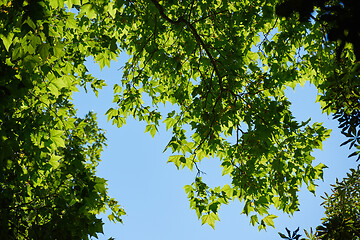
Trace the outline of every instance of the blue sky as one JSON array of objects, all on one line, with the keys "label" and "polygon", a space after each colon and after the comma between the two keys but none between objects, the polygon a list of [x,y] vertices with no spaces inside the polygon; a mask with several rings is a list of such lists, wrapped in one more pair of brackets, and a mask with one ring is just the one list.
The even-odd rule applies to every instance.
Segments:
[{"label": "blue sky", "polygon": [[[167,164],[168,152],[163,153],[164,148],[170,139],[170,134],[165,131],[165,126],[161,126],[153,139],[149,133],[145,133],[145,124],[129,118],[125,126],[118,128],[106,120],[105,112],[113,105],[112,100],[113,94],[112,85],[120,82],[122,73],[120,69],[127,57],[125,55],[120,57],[118,62],[112,62],[110,69],[106,67],[101,71],[97,64],[89,60],[87,65],[90,73],[97,78],[106,80],[108,86],[99,92],[98,99],[90,90],[87,94],[83,91],[74,94],[74,100],[79,116],[83,116],[91,110],[97,113],[99,126],[106,130],[107,142],[108,146],[102,154],[102,161],[98,168],[98,175],[108,180],[109,193],[111,197],[115,197],[125,209],[127,215],[123,218],[124,224],[108,222],[105,216],[104,235],[100,235],[98,239],[107,239],[111,237],[118,239],[164,240],[203,239],[210,240],[224,238],[262,240],[281,239],[276,232],[285,232],[285,226],[294,231],[297,227],[308,229],[319,225],[323,216],[324,210],[320,205],[324,191],[329,192],[331,184],[335,183],[336,178],[342,179],[350,168],[356,166],[355,159],[346,159],[350,152],[346,147],[339,146],[345,139],[337,128],[337,122],[321,112],[319,103],[315,103],[316,95],[316,89],[307,82],[304,87],[297,86],[295,92],[291,89],[286,93],[292,103],[293,113],[297,120],[304,121],[311,117],[312,122],[324,122],[325,127],[333,129],[330,138],[323,144],[323,151],[317,151],[312,155],[316,157],[315,164],[322,162],[328,166],[324,174],[324,182],[319,181],[315,197],[303,186],[300,196],[300,210],[291,217],[275,210],[271,212],[279,216],[275,221],[275,228],[268,227],[267,231],[260,231],[249,223],[249,218],[241,213],[243,204],[235,201],[221,207],[219,216],[221,221],[216,223],[215,231],[207,225],[202,225],[197,218],[195,211],[191,210],[183,186],[193,183],[196,173],[187,169],[179,170],[172,164]],[[230,181],[227,177],[222,177],[219,160],[215,159],[206,159],[198,165],[202,171],[207,172],[203,179],[212,186],[221,185]],[[302,229],[300,233],[304,235]]]}]

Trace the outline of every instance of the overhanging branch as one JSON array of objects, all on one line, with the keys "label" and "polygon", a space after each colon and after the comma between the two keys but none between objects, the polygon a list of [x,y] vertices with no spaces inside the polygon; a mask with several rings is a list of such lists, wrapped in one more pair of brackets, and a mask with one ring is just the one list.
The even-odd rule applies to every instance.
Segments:
[{"label": "overhanging branch", "polygon": [[199,44],[200,44],[205,51],[210,60],[210,61],[219,80],[220,91],[223,92],[223,88],[222,77],[218,68],[215,60],[210,51],[208,47],[198,33],[194,26],[187,20],[182,16],[181,16],[176,20],[174,20],[170,18],[165,14],[165,10],[164,9],[159,3],[157,0],[151,0],[154,4],[158,10],[160,14],[165,20],[174,25],[184,24],[187,28],[188,27],[198,43]]}]

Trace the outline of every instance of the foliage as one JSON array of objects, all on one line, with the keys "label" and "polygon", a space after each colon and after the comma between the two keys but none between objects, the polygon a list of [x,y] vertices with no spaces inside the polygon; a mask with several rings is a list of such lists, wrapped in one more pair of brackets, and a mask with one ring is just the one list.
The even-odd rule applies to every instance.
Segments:
[{"label": "foliage", "polygon": [[[121,222],[120,216],[124,213],[115,200],[108,196],[105,180],[95,176],[95,168],[100,160],[100,155],[106,139],[102,130],[97,127],[95,114],[90,113],[84,118],[77,117],[71,98],[72,93],[77,90],[76,86],[90,83],[95,91],[103,85],[102,81],[95,79],[86,73],[84,62],[87,55],[98,56],[100,51],[107,47],[100,48],[96,42],[89,41],[87,27],[94,28],[97,24],[86,17],[75,19],[73,14],[65,9],[63,1],[1,1],[0,10],[0,144],[0,239],[87,239],[102,232],[102,222],[96,215],[109,207],[113,212],[108,218]],[[67,0],[66,5],[72,6]]]},{"label": "foliage", "polygon": [[[355,169],[350,169],[350,173],[347,174],[347,178],[345,178],[341,181],[336,180],[336,184],[332,185],[332,195],[325,193],[325,197],[321,197],[325,200],[321,205],[323,205],[325,209],[325,216],[322,220],[322,224],[317,227],[315,232],[312,228],[310,232],[304,230],[305,233],[308,240],[337,240],[348,239],[355,240],[360,239],[360,185],[359,181],[360,177],[360,165]],[[300,236],[297,232],[299,228],[291,235],[289,230],[286,228],[289,237],[288,237],[281,233],[278,234],[284,239],[288,239],[294,236]],[[305,238],[300,239],[305,240]]]},{"label": "foliage", "polygon": [[343,179],[341,182],[337,181],[333,187],[331,195],[326,194],[325,200],[322,204],[326,210],[325,212],[326,216],[323,220],[323,224],[317,227],[318,236],[322,239],[326,240],[335,239],[333,240],[348,239],[360,239],[360,181],[359,183],[360,175],[360,164],[357,169],[350,169],[351,174],[347,174],[348,177]]},{"label": "foliage", "polygon": [[[327,39],[330,41],[338,41],[340,44],[336,51],[338,60],[340,59],[340,56],[345,47],[346,43],[350,43],[352,45],[357,61],[360,61],[360,34],[359,36],[360,28],[358,24],[360,20],[360,16],[357,14],[360,7],[360,2],[356,0],[316,0],[312,1],[306,0],[286,0],[276,6],[276,13],[280,16],[289,17],[294,13],[298,13],[300,22],[305,22],[311,19],[318,21],[323,24],[327,31]],[[312,17],[313,13],[318,14],[317,18]],[[320,11],[314,12],[315,6]]]},{"label": "foliage", "polygon": [[[198,175],[194,183],[185,187],[190,203],[190,207],[196,211],[199,218],[213,227],[221,204],[237,199],[245,202],[243,213],[251,216],[251,223],[262,229],[268,225],[273,226],[274,216],[268,210],[270,205],[290,214],[299,209],[297,193],[301,184],[306,183],[310,191],[314,192],[316,179],[321,179],[324,165],[312,166],[312,150],[321,147],[321,142],[329,135],[329,131],[317,123],[311,125],[307,122],[297,123],[289,110],[290,103],[284,94],[287,85],[292,87],[309,79],[318,84],[324,80],[324,76],[316,73],[313,69],[329,67],[332,60],[327,49],[323,49],[322,33],[319,25],[307,23],[298,26],[294,20],[278,19],[274,13],[277,1],[154,1],[121,2],[123,7],[116,17],[122,24],[122,40],[120,44],[133,57],[125,64],[122,86],[116,84],[114,101],[120,105],[117,109],[110,109],[107,114],[114,124],[122,126],[129,115],[148,123],[146,130],[154,135],[161,120],[172,130],[173,136],[166,148],[175,154],[168,159],[179,168],[195,169]],[[207,156],[220,158],[224,174],[233,179],[230,185],[210,187],[200,178],[201,172],[197,163]],[[158,106],[169,103],[176,105],[166,115],[158,110]],[[327,64],[318,64],[316,55],[321,55]],[[144,104],[143,96],[150,96],[152,104]]]},{"label": "foliage", "polygon": [[[91,76],[84,65],[85,58],[91,56],[102,68],[117,58],[122,50],[132,56],[126,64],[121,82],[114,87],[114,101],[119,107],[107,110],[108,119],[121,128],[129,116],[148,123],[145,130],[154,136],[161,122],[173,133],[166,149],[173,153],[169,160],[178,168],[186,167],[197,172],[195,181],[185,187],[191,207],[203,221],[214,228],[220,206],[236,199],[245,203],[243,213],[250,216],[250,222],[262,229],[273,225],[275,216],[269,212],[270,206],[289,214],[298,210],[298,191],[304,182],[314,194],[317,179],[322,179],[324,164],[313,165],[312,150],[320,148],[330,132],[319,123],[297,122],[291,112],[284,90],[310,80],[320,91],[319,101],[327,112],[336,112],[330,96],[336,90],[326,85],[334,77],[348,74],[356,59],[354,52],[348,45],[343,48],[341,65],[333,54],[336,44],[324,40],[325,30],[319,21],[299,23],[295,18],[281,18],[274,13],[278,0],[254,0],[240,1],[228,0],[196,1],[192,0],[146,1],[45,0],[13,1],[4,0],[0,6],[1,71],[0,98],[5,103],[0,107],[2,148],[11,150],[1,151],[2,187],[10,192],[1,196],[25,195],[23,199],[7,204],[3,211],[10,212],[13,207],[40,197],[45,202],[38,206],[44,211],[39,220],[35,217],[36,224],[44,226],[49,221],[51,231],[59,225],[50,218],[54,204],[49,196],[35,192],[28,196],[28,189],[15,189],[26,186],[27,170],[36,173],[31,179],[30,190],[35,187],[44,188],[48,176],[64,188],[63,207],[73,206],[73,201],[86,203],[79,216],[88,217],[96,225],[73,232],[83,237],[101,232],[100,223],[94,215],[108,206],[115,212],[108,218],[119,220],[123,210],[106,194],[105,181],[94,176],[104,137],[93,121],[91,113],[84,121],[90,122],[90,135],[77,129],[82,124],[71,104],[71,95],[78,87],[90,84],[95,93],[106,83]],[[198,164],[203,158],[220,158],[223,174],[230,177],[231,183],[224,186],[208,186],[202,179]],[[15,164],[19,169],[11,186],[9,167]],[[13,214],[21,214],[23,222],[29,217],[29,208]],[[82,189],[92,189],[89,199],[81,197]],[[31,234],[31,226],[25,224],[18,232]],[[72,185],[66,181],[74,182],[75,195],[68,194]],[[83,134],[84,140],[73,139],[77,134]],[[158,110],[162,104],[167,106],[165,113]],[[78,165],[67,170],[75,158]],[[5,223],[11,224],[12,219],[4,219]],[[95,148],[88,142],[95,141]],[[80,196],[72,199],[64,196]]]},{"label": "foliage", "polygon": [[299,227],[294,231],[293,231],[292,235],[290,231],[288,228],[285,228],[287,232],[288,236],[287,236],[284,234],[279,232],[278,234],[279,234],[282,239],[293,240],[299,240],[299,236],[300,238],[301,236],[302,235],[298,234],[299,228]]},{"label": "foliage", "polygon": [[349,144],[349,149],[356,148],[357,150],[349,155],[349,157],[357,156],[358,161],[360,158],[360,138],[359,140],[360,132],[360,120],[359,116],[360,108],[360,84],[359,77],[360,63],[356,63],[350,70],[341,68],[339,72],[335,72],[328,77],[327,81],[320,85],[319,88],[323,93],[320,98],[327,103],[326,107],[323,109],[331,109],[334,113],[334,119],[338,120],[341,131],[348,139],[340,145]]},{"label": "foliage", "polygon": [[319,239],[317,235],[317,232],[312,230],[314,229],[312,228],[311,227],[309,233],[308,231],[304,229],[304,231],[308,240],[317,240]]},{"label": "foliage", "polygon": [[[332,71],[327,72],[326,80],[317,86],[320,93],[319,99],[324,103],[323,110],[328,110],[334,114],[334,119],[338,119],[343,134],[350,139],[340,145],[350,144],[349,148],[355,147],[359,149],[360,140],[358,138],[360,131],[359,127],[360,95],[360,83],[359,79],[360,67],[360,50],[359,43],[360,29],[357,23],[360,21],[357,12],[360,7],[360,2],[351,0],[339,1],[327,1],[323,0],[311,1],[301,0],[296,3],[292,0],[288,0],[276,6],[276,11],[278,15],[288,17],[295,12],[299,14],[299,20],[303,22],[307,21],[311,18],[321,24],[326,30],[326,38],[330,41],[337,41],[338,45],[336,48],[337,60],[333,63],[336,68]],[[344,51],[346,43],[350,43],[353,50],[353,54],[348,48]],[[319,8],[317,12],[318,18],[313,17],[315,6]],[[358,155],[358,161],[360,158],[359,151],[355,151],[349,157]],[[340,59],[342,52],[344,56]],[[358,61],[353,64],[353,60]]]},{"label": "foliage", "polygon": [[[360,30],[358,25],[359,19],[357,12],[360,6],[358,1],[299,1],[308,6],[302,9],[299,8],[299,4],[293,6],[291,0],[288,0],[277,6],[277,13],[289,18],[292,12],[298,12],[300,21],[306,21],[311,18],[321,23],[327,30],[327,39],[331,41],[337,41],[336,54],[337,58],[334,64],[335,69],[327,73],[326,81],[323,81],[318,87],[320,94],[319,99],[323,104],[323,110],[334,114],[334,119],[338,119],[341,132],[349,139],[344,142],[340,146],[349,144],[349,149],[353,148],[360,149],[359,144],[360,124],[359,120],[360,100],[359,62],[360,56],[359,37]],[[359,203],[359,198],[358,183],[359,179],[358,170],[351,169],[351,173],[344,180],[333,185],[333,194],[330,196],[326,194],[324,205],[326,210],[326,216],[323,220],[323,224],[317,227],[317,231],[305,232],[308,239],[358,239],[359,227],[359,215],[356,207]],[[312,17],[314,6],[320,7],[317,18]],[[357,156],[357,160],[360,160],[359,149],[348,156],[350,157]],[[350,51],[347,43],[351,43],[352,48],[355,55]]]}]

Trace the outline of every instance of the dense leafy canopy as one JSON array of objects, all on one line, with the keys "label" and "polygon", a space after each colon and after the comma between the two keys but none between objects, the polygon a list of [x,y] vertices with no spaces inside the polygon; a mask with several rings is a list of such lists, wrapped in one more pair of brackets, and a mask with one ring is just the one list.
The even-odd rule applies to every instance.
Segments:
[{"label": "dense leafy canopy", "polygon": [[[125,212],[107,195],[105,180],[95,176],[95,170],[105,138],[102,131],[96,126],[95,116],[91,113],[83,119],[78,118],[70,97],[79,86],[90,85],[95,93],[106,83],[91,76],[84,65],[85,59],[90,56],[103,68],[118,57],[122,50],[131,56],[124,68],[123,78],[114,88],[114,101],[119,107],[108,109],[108,119],[121,128],[129,115],[147,123],[146,131],[156,135],[157,127],[162,123],[173,132],[167,148],[173,153],[169,160],[179,168],[195,169],[197,175],[193,184],[185,186],[191,208],[195,210],[202,222],[214,227],[220,206],[236,199],[245,202],[243,213],[251,215],[250,222],[262,229],[274,225],[273,220],[276,216],[269,212],[270,205],[290,215],[298,209],[298,192],[302,184],[306,184],[311,192],[315,191],[315,180],[322,178],[324,163],[313,167],[311,151],[320,147],[330,132],[318,123],[297,122],[292,115],[284,90],[309,80],[320,90],[319,101],[328,113],[340,111],[338,116],[346,122],[354,104],[360,105],[353,93],[359,93],[358,69],[354,64],[356,57],[350,44],[341,47],[341,61],[335,55],[336,43],[325,41],[326,30],[320,21],[297,21],[296,15],[290,18],[279,17],[274,13],[278,0],[257,0],[237,1],[225,0],[203,1],[186,0],[170,1],[146,0],[129,1],[59,0],[3,0],[0,4],[0,101],[1,224],[3,233],[16,238],[52,238],[65,228],[69,231],[64,237],[86,238],[102,231],[101,222],[95,215],[109,206],[113,212],[109,219],[121,221],[120,216]],[[231,177],[231,184],[223,186],[208,186],[203,180],[197,163],[205,158],[220,158],[224,175]],[[75,217],[82,219],[70,231],[63,222]],[[158,110],[164,103],[167,112]],[[336,81],[341,81],[349,85],[339,85]],[[344,98],[348,105],[341,104]]]},{"label": "dense leafy canopy", "polygon": [[[316,20],[322,24],[327,30],[327,39],[331,41],[337,40],[336,55],[337,60],[336,65],[338,68],[333,73],[329,72],[326,80],[317,87],[324,94],[319,98],[328,104],[323,109],[332,109],[334,119],[338,119],[341,131],[348,139],[340,145],[349,144],[349,149],[356,148],[357,150],[349,155],[349,157],[357,156],[357,161],[360,159],[359,150],[360,139],[359,138],[360,129],[359,114],[360,107],[359,72],[359,63],[351,64],[343,64],[347,59],[342,56],[345,46],[350,44],[355,54],[355,58],[358,62],[360,58],[359,36],[360,38],[359,18],[358,11],[360,6],[358,1],[347,0],[343,1],[333,1],[331,2],[322,0],[312,1],[298,1],[297,5],[291,0],[287,0],[276,7],[277,14],[287,17],[294,13],[299,14],[299,20],[305,22],[312,18],[313,11],[315,6],[321,7],[321,11],[317,11],[318,17]],[[357,170],[352,169],[348,174],[348,178],[344,178],[341,182],[337,181],[336,185],[332,185],[333,189],[331,195],[326,194],[324,204],[326,217],[323,218],[323,224],[317,227],[315,232],[304,230],[308,239],[359,239],[360,225],[360,221],[358,208],[359,202],[359,165]],[[283,233],[278,234],[283,238],[287,238]],[[292,236],[300,237],[300,235],[296,235],[297,230]]]},{"label": "dense leafy canopy", "polygon": [[[298,13],[300,21],[305,22],[314,19],[322,24],[327,29],[327,39],[330,41],[340,41],[340,45],[337,49],[337,55],[339,61],[340,55],[344,48],[346,43],[351,43],[357,60],[360,60],[360,25],[359,27],[360,16],[357,14],[360,7],[360,2],[355,0],[330,1],[328,0],[316,0],[312,1],[306,0],[286,0],[276,6],[276,13],[280,16],[290,17],[294,13]],[[321,9],[316,19],[311,15],[315,13],[314,10],[315,6]]]},{"label": "dense leafy canopy", "polygon": [[333,186],[333,192],[331,195],[327,195],[323,204],[326,210],[326,216],[321,226],[317,227],[318,235],[321,239],[328,240],[333,239],[337,240],[344,239],[360,239],[360,181],[359,183],[360,175],[360,166],[356,169],[351,169],[350,173],[347,174],[347,178],[344,178],[341,182],[337,181],[336,185]]},{"label": "dense leafy canopy", "polygon": [[[302,238],[299,240],[340,240],[347,239],[356,240],[360,239],[360,187],[359,183],[360,175],[360,165],[355,169],[350,169],[350,173],[348,173],[346,178],[341,181],[336,180],[336,184],[332,185],[332,194],[325,194],[324,201],[321,205],[325,208],[325,217],[324,217],[321,225],[317,226],[315,232],[311,227],[310,231],[304,230],[307,238]],[[279,236],[283,239],[298,239],[302,236],[298,234],[299,228],[292,232],[286,228],[288,236],[283,233],[279,232]]]},{"label": "dense leafy canopy", "polygon": [[[78,118],[70,99],[77,86],[91,83],[94,89],[100,88],[103,83],[94,79],[87,73],[83,64],[86,56],[96,49],[103,51],[94,40],[88,41],[85,36],[90,33],[80,28],[80,23],[75,21],[74,14],[64,9],[64,4],[56,1],[1,1],[0,10],[0,64],[1,68],[0,81],[0,230],[0,239],[85,239],[102,231],[102,222],[96,215],[109,207],[114,211],[108,218],[121,221],[120,216],[124,213],[115,200],[107,196],[106,181],[94,175],[105,141],[104,132],[97,127],[95,114],[90,113],[84,118]],[[79,51],[79,38],[88,42],[87,51]],[[87,26],[92,27],[91,22],[88,18]]]},{"label": "dense leafy canopy", "polygon": [[[311,165],[313,158],[310,154],[315,148],[321,148],[321,143],[330,133],[319,124],[297,123],[289,110],[290,104],[284,95],[285,86],[294,86],[309,79],[318,84],[324,80],[321,70],[329,69],[335,60],[323,46],[322,33],[319,26],[308,24],[300,25],[296,21],[278,19],[274,13],[275,1],[216,1],[212,3],[195,1],[150,1],[137,1],[126,5],[121,16],[128,16],[122,29],[126,37],[124,46],[132,57],[124,68],[123,87],[115,86],[115,102],[119,103],[119,109],[109,109],[108,114],[120,127],[129,115],[148,122],[147,130],[154,134],[163,114],[156,110],[157,105],[168,102],[178,105],[165,116],[164,122],[174,133],[167,147],[175,154],[168,159],[178,167],[196,168],[200,176],[202,171],[197,168],[197,162],[206,157],[217,157],[221,159],[224,175],[229,175],[232,180],[231,185],[209,187],[198,176],[193,184],[185,187],[190,203],[204,223],[214,225],[220,205],[234,198],[245,202],[244,213],[251,214],[251,222],[262,228],[273,223],[274,216],[268,212],[269,204],[287,213],[296,212],[298,204],[297,193],[302,183],[306,183],[311,192],[315,189],[314,180],[322,177],[323,163],[315,167]],[[141,98],[150,95],[154,107],[145,105]],[[318,61],[320,54],[326,64]],[[186,125],[192,127],[187,133]]]}]

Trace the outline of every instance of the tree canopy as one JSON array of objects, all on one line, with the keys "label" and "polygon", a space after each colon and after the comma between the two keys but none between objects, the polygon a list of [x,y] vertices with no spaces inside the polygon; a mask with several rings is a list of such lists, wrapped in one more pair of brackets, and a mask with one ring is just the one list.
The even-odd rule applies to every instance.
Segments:
[{"label": "tree canopy", "polygon": [[327,195],[323,204],[326,210],[325,212],[326,216],[323,220],[322,225],[317,228],[320,238],[325,240],[332,239],[360,239],[360,187],[359,183],[360,175],[360,166],[356,169],[351,169],[346,178],[341,181],[337,181],[333,186],[332,195]]},{"label": "tree canopy", "polygon": [[[95,171],[105,139],[103,132],[97,127],[95,115],[91,112],[83,119],[78,118],[71,100],[72,93],[80,87],[91,88],[96,94],[106,82],[91,76],[83,63],[91,56],[101,67],[110,66],[110,61],[126,53],[131,56],[123,69],[123,76],[114,87],[114,101],[119,107],[107,110],[108,119],[120,128],[130,116],[147,123],[146,130],[154,137],[160,124],[165,124],[172,136],[165,150],[173,152],[168,161],[178,168],[188,168],[196,172],[195,181],[184,188],[191,205],[202,222],[214,227],[220,206],[236,199],[245,203],[243,213],[250,216],[251,223],[262,229],[273,225],[274,214],[269,211],[271,206],[290,215],[299,209],[298,191],[304,183],[311,192],[315,192],[316,180],[322,179],[324,164],[313,165],[312,151],[322,148],[322,143],[331,133],[319,123],[297,122],[290,111],[290,103],[284,93],[285,89],[310,81],[319,89],[319,100],[325,112],[335,113],[350,140],[346,142],[358,149],[359,74],[357,46],[347,38],[340,38],[340,45],[327,35],[343,26],[334,25],[337,18],[323,19],[327,15],[336,16],[328,7],[318,8],[311,22],[300,14],[287,14],[283,17],[276,6],[283,2],[276,0],[248,0],[240,1],[224,0],[204,1],[184,0],[172,1],[144,0],[131,1],[81,0],[3,0],[0,4],[0,95],[1,103],[0,108],[1,234],[13,238],[58,238],[61,231],[64,239],[95,236],[102,231],[102,222],[95,215],[107,208],[111,209],[110,220],[120,221],[124,210],[107,194],[106,181],[96,176]],[[202,172],[198,165],[203,158],[220,158],[223,174],[230,176],[231,184],[223,186],[208,186],[201,178]],[[340,8],[348,5],[339,1],[329,1],[327,6]],[[79,219],[71,229],[67,229],[68,219]],[[158,110],[161,105],[166,105],[165,112]]]},{"label": "tree canopy", "polygon": [[[103,82],[92,78],[87,72],[83,64],[86,56],[90,54],[90,50],[81,50],[77,39],[85,39],[84,32],[74,18],[74,14],[65,9],[63,1],[59,6],[57,1],[1,1],[0,10],[1,64],[0,85],[0,180],[0,239],[84,239],[102,232],[102,221],[96,215],[109,207],[114,211],[108,218],[121,221],[120,217],[124,212],[113,198],[107,195],[106,180],[96,176],[95,171],[106,139],[102,130],[97,127],[96,114],[90,113],[83,119],[76,116],[76,111],[71,101],[71,96],[78,86],[90,83],[94,90],[100,88]],[[92,40],[88,43],[96,48],[96,43]]]}]

